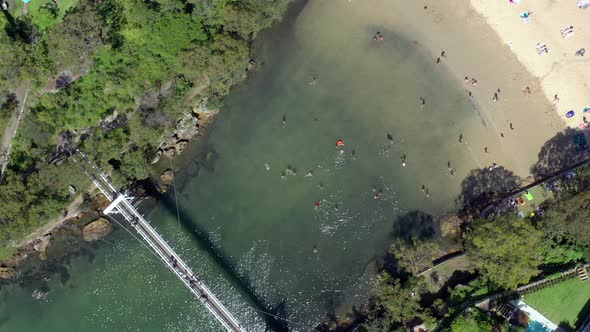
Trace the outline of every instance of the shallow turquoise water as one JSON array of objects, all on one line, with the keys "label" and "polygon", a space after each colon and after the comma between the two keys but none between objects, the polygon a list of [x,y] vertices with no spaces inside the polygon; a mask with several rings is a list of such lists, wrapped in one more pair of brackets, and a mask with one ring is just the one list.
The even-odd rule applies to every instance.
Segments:
[{"label": "shallow turquoise water", "polygon": [[528,332],[551,332],[551,329],[548,328],[540,323],[536,321],[531,321],[525,331]]},{"label": "shallow turquoise water", "polygon": [[[211,242],[214,250],[235,269],[229,272],[212,261],[208,245],[177,223],[174,208],[157,205],[149,217],[221,298],[251,330],[263,330],[264,322],[233,277],[239,276],[270,309],[280,306],[280,314],[290,318],[293,330],[306,330],[326,318],[326,313],[341,313],[364,301],[371,286],[375,263],[383,255],[394,238],[436,228],[436,224],[425,225],[412,218],[414,210],[432,214],[435,218],[454,208],[463,175],[476,166],[468,150],[456,141],[463,128],[477,128],[481,122],[460,85],[443,69],[436,67],[430,56],[408,36],[377,26],[365,16],[348,14],[340,3],[312,2],[297,16],[266,34],[259,42],[256,54],[258,71],[229,95],[223,110],[198,147],[185,157],[189,161],[180,182],[179,203],[184,223],[192,223],[191,229],[200,229]],[[48,303],[31,299],[32,286],[1,288],[0,295],[0,331],[105,331],[212,331],[220,329],[210,316],[151,254],[128,234],[121,229],[104,244],[93,250],[96,259],[76,258],[68,266],[70,278],[64,285],[54,275],[48,280],[51,290]],[[375,43],[371,37],[378,28],[387,37],[383,43]],[[281,177],[288,165],[296,170],[296,175]],[[339,138],[345,142],[343,155],[334,145]],[[449,176],[447,162],[452,161],[456,176]],[[373,187],[384,192],[379,199],[374,199]],[[427,96],[427,104],[422,109],[418,97]],[[407,167],[401,166],[401,156],[407,156]],[[201,162],[198,154],[210,156]],[[393,142],[388,141],[386,133],[393,135]],[[429,197],[420,188],[427,186]],[[305,177],[310,169],[314,176]],[[341,12],[346,19],[334,14]]]}]

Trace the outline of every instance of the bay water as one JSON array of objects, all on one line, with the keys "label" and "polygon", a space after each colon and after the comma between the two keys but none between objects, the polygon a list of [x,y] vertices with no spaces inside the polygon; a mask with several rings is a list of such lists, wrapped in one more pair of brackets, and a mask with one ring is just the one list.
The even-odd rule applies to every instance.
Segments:
[{"label": "bay water", "polygon": [[[223,110],[205,134],[179,162],[183,169],[177,176],[178,221],[173,190],[166,202],[142,206],[152,222],[177,251],[251,331],[264,331],[266,311],[287,318],[291,330],[308,331],[331,315],[341,315],[364,302],[370,293],[378,263],[396,237],[436,236],[437,220],[454,207],[464,175],[479,165],[467,145],[458,143],[459,135],[466,130],[474,132],[483,127],[480,116],[461,85],[444,67],[436,64],[431,55],[415,41],[411,32],[372,21],[369,16],[349,10],[346,1],[311,1],[306,4],[298,1],[284,21],[263,34],[255,43],[256,71],[225,98]],[[31,299],[35,284],[14,284],[0,288],[0,331],[216,331],[222,328],[148,249],[120,226],[115,233],[66,265],[66,275],[47,274],[45,281],[51,290],[47,302]],[[383,42],[372,39],[377,32],[384,36]],[[450,161],[454,176],[447,169]],[[335,146],[342,139],[343,147]]]}]

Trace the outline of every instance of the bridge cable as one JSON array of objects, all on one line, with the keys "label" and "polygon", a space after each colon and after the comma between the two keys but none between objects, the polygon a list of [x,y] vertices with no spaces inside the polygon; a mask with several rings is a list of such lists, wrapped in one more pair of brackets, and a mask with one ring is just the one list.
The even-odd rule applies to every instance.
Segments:
[{"label": "bridge cable", "polygon": [[130,231],[124,226],[113,216],[111,216],[111,219],[115,221],[118,225],[124,229],[134,238],[141,243],[144,247],[148,249],[148,251],[154,255],[157,259],[158,263],[162,262],[161,261],[160,257],[152,250],[151,249],[145,242],[140,239],[134,234]]},{"label": "bridge cable", "polygon": [[[305,325],[288,319],[262,310],[257,309],[253,307],[249,307],[252,309],[259,312],[285,321],[299,326],[307,329],[311,327]],[[321,331],[314,327],[312,329],[315,331],[321,332]]]},{"label": "bridge cable", "polygon": [[175,175],[174,168],[172,163],[172,159],[173,158],[169,157],[169,160],[173,178],[174,195],[176,207],[177,220],[179,229],[179,231],[181,227],[180,224],[180,220],[179,209],[177,192]]},{"label": "bridge cable", "polygon": [[[156,256],[158,263],[160,263],[160,259],[154,251],[150,248],[140,239],[133,233],[124,226],[113,216],[111,216],[111,220],[112,218],[118,225],[124,229],[146,248],[147,248],[149,252]],[[283,320],[285,321],[307,329],[311,327],[302,324],[274,314],[261,310],[255,308],[250,306],[251,309],[258,312],[271,316],[278,319]],[[321,331],[314,327],[311,329],[315,331],[321,332]]]}]

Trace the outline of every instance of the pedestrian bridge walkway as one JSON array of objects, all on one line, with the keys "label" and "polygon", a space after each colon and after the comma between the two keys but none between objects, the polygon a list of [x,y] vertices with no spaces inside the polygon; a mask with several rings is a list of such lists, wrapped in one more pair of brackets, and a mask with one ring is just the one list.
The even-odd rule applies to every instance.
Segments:
[{"label": "pedestrian bridge walkway", "polygon": [[228,331],[233,331],[241,332],[246,331],[232,314],[215,296],[211,291],[190,269],[159,234],[155,230],[148,222],[136,209],[132,202],[132,198],[123,193],[119,192],[112,184],[108,178],[84,153],[78,150],[71,157],[73,161],[77,163],[92,180],[95,185],[105,196],[111,203],[102,213],[107,214],[118,213],[129,223],[160,259],[181,281],[210,312],[224,327]]}]

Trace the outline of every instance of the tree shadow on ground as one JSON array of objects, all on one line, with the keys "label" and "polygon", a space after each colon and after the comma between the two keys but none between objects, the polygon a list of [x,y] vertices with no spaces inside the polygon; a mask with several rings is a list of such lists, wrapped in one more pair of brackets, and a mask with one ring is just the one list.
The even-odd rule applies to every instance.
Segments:
[{"label": "tree shadow on ground", "polygon": [[538,160],[530,169],[536,180],[553,175],[587,159],[587,148],[581,147],[574,142],[575,136],[579,134],[583,134],[583,131],[576,129],[569,128],[557,134],[543,145],[538,155]]},{"label": "tree shadow on ground", "polygon": [[390,235],[393,239],[399,239],[409,243],[411,242],[413,238],[421,240],[432,238],[438,231],[436,222],[432,216],[425,212],[417,210],[409,212],[402,216],[398,217],[396,221],[393,225],[392,231]]},{"label": "tree shadow on ground", "polygon": [[585,319],[590,317],[590,299],[589,299],[584,306],[580,311],[577,316],[575,324],[575,328],[581,328],[583,323],[584,323]]},{"label": "tree shadow on ground", "polygon": [[462,218],[469,215],[477,217],[487,205],[516,189],[521,181],[521,178],[516,175],[511,171],[501,166],[494,168],[474,169],[469,174],[461,183],[461,192],[456,201],[460,208],[459,216]]},{"label": "tree shadow on ground", "polygon": [[558,327],[565,331],[574,331],[575,329],[571,326],[569,322],[565,321],[561,321],[563,322],[559,322]]}]

